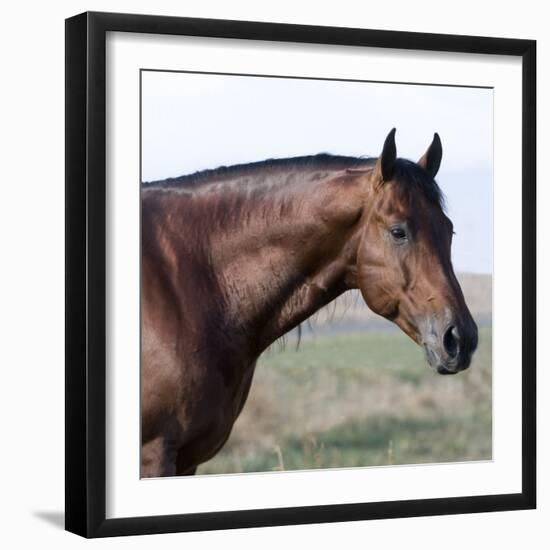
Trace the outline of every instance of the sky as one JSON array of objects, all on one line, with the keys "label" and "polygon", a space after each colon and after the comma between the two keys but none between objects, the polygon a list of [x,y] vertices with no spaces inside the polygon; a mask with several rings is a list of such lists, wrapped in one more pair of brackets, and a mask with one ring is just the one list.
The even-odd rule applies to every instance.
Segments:
[{"label": "sky", "polygon": [[488,89],[364,82],[345,82],[245,76],[143,71],[142,76],[142,180],[149,181],[187,174],[199,170],[266,159],[316,154],[321,152],[360,156],[379,156],[386,135],[393,127],[397,128],[396,139],[398,156],[417,161],[429,146],[435,132],[439,133],[443,146],[442,164],[436,179],[446,197],[447,211],[455,226],[452,255],[455,272],[492,273],[493,203],[493,91]]}]

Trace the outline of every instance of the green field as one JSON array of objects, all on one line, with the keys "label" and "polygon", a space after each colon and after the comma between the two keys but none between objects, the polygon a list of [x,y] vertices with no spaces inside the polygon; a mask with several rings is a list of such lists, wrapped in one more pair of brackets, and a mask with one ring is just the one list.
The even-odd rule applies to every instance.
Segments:
[{"label": "green field", "polygon": [[209,474],[421,463],[491,459],[492,422],[491,417],[491,328],[480,328],[480,344],[470,369],[455,376],[442,376],[433,372],[425,361],[422,350],[399,331],[385,330],[311,336],[302,340],[298,350],[291,340],[283,350],[274,347],[260,358],[249,398],[226,445],[212,460],[199,467],[198,474]]}]

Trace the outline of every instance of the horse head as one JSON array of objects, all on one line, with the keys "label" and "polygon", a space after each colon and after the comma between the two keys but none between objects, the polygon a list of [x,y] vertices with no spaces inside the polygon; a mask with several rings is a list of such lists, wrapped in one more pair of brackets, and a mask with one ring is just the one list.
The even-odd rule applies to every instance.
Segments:
[{"label": "horse head", "polygon": [[428,363],[441,374],[454,374],[469,367],[478,340],[477,327],[467,306],[451,262],[451,246],[453,234],[453,224],[444,211],[442,194],[435,180],[442,158],[442,146],[439,136],[435,133],[432,144],[417,163],[396,157],[395,132],[394,128],[386,138],[381,155],[368,173],[368,190],[357,255],[357,284],[368,306],[376,313],[392,321],[425,350]]}]

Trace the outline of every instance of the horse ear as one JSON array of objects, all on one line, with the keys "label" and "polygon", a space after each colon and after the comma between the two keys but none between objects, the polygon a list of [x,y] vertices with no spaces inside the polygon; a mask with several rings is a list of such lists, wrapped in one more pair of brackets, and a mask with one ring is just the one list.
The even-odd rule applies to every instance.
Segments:
[{"label": "horse ear", "polygon": [[442,144],[439,135],[435,133],[432,143],[424,155],[420,159],[417,164],[426,170],[430,174],[432,178],[435,178],[440,166],[442,157]]},{"label": "horse ear", "polygon": [[394,127],[386,137],[381,155],[377,161],[375,168],[375,173],[378,180],[383,182],[391,180],[393,176],[396,157],[396,153],[395,134],[396,130]]}]

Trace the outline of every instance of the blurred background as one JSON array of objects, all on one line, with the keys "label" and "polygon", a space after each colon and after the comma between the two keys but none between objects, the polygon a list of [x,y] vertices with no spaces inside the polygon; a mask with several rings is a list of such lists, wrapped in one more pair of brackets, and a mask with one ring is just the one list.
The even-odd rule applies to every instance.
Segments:
[{"label": "blurred background", "polygon": [[483,460],[492,458],[492,340],[491,336],[492,298],[493,218],[492,213],[493,89],[386,83],[288,79],[230,75],[142,71],[142,181],[151,181],[224,165],[327,152],[335,154],[377,156],[390,129],[397,126],[397,156],[418,160],[438,131],[443,143],[443,159],[437,180],[446,197],[447,211],[455,226],[452,257],[469,307],[480,329],[479,346],[470,369],[455,376],[439,376],[428,367],[421,349],[393,325],[370,312],[357,292],[349,292],[302,325],[301,344],[295,331],[266,351],[258,362],[249,398],[227,443],[213,459],[200,467],[197,474],[214,474],[302,469]]}]

